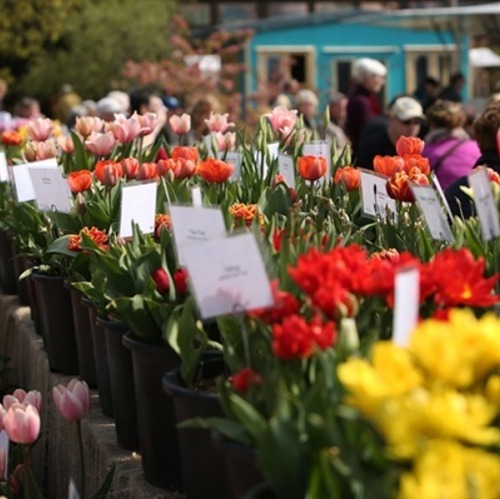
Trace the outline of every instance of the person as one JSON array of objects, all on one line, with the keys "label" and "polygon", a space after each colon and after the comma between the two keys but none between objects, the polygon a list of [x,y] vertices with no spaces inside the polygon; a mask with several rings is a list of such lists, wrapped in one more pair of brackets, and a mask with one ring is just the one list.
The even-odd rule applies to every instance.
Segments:
[{"label": "person", "polygon": [[397,141],[401,136],[415,137],[419,135],[422,123],[425,119],[422,107],[418,101],[411,97],[407,96],[401,96],[394,100],[389,109],[388,114],[386,119],[377,118],[367,125],[363,132],[359,141],[358,152],[354,158],[357,165],[368,169],[373,169],[373,160],[376,155],[387,156],[393,156],[397,155],[395,145]]},{"label": "person", "polygon": [[455,102],[461,102],[463,101],[461,93],[463,88],[465,84],[465,76],[461,73],[456,73],[451,76],[449,85],[445,88],[442,91],[439,95],[439,99],[447,100]]},{"label": "person", "polygon": [[31,97],[25,96],[18,101],[14,106],[13,113],[13,118],[11,124],[11,128],[15,129],[26,124],[28,121],[39,118],[44,117],[42,113],[41,114],[40,104],[37,99]]},{"label": "person", "polygon": [[327,126],[325,132],[326,138],[330,139],[332,143],[336,144],[337,150],[342,151],[349,142],[344,130],[346,121],[348,100],[346,95],[339,92],[335,92],[330,95],[329,108],[330,121]]},{"label": "person", "polygon": [[316,116],[319,103],[318,97],[316,95],[311,89],[301,89],[296,94],[293,107],[298,110],[298,115],[302,117],[305,128],[313,132],[318,131],[318,125],[316,120]]},{"label": "person", "polygon": [[366,124],[376,116],[382,114],[382,110],[378,107],[377,95],[381,90],[385,83],[387,71],[386,67],[378,60],[367,58],[361,58],[354,63],[353,70],[353,75],[356,85],[353,91],[349,94],[348,99],[346,126],[346,133],[352,144],[354,155],[357,155],[358,149],[358,143],[362,131]]},{"label": "person", "polygon": [[182,110],[182,106],[179,100],[175,96],[171,95],[167,95],[162,98],[163,104],[166,109],[166,119],[161,133],[165,138],[167,142],[171,145],[175,145],[179,143],[179,139],[178,135],[174,133],[170,125],[169,120],[173,115],[177,114],[181,114]]},{"label": "person", "polygon": [[273,103],[273,106],[282,106],[288,109],[293,109],[294,107],[295,98],[300,88],[300,84],[297,80],[292,78],[293,79],[288,80],[283,84],[282,91],[276,98]]},{"label": "person", "polygon": [[[497,144],[497,133],[500,126],[500,101],[492,101],[484,110],[482,114],[476,120],[473,126],[475,138],[478,144],[481,154],[479,158],[473,163],[472,170],[478,166],[485,166],[490,168],[500,174],[500,157]],[[445,191],[445,196],[453,215],[459,217],[468,218],[475,215],[473,199],[461,189],[468,186],[468,177],[464,175],[449,186]]]},{"label": "person", "polygon": [[97,101],[96,106],[96,116],[107,122],[111,122],[115,120],[115,114],[121,114],[123,111],[123,106],[119,101],[112,97],[107,96]]},{"label": "person", "polygon": [[203,140],[203,137],[209,134],[209,130],[205,122],[206,119],[209,119],[211,112],[216,113],[220,113],[221,104],[217,97],[211,94],[209,94],[196,100],[193,105],[191,111],[191,128],[187,136],[187,141],[188,145],[193,145]]},{"label": "person", "polygon": [[438,99],[438,94],[440,86],[438,80],[429,76],[425,78],[425,79],[422,85],[415,92],[413,96],[420,102],[425,113],[430,106]]},{"label": "person", "polygon": [[427,118],[430,130],[424,139],[425,145],[422,155],[429,159],[430,166],[436,175],[442,188],[446,189],[457,179],[469,173],[473,165],[480,155],[480,151],[476,141],[471,138],[464,128],[467,117],[463,106],[459,103],[439,99],[428,109]]},{"label": "person", "polygon": [[61,88],[55,102],[53,109],[54,118],[63,124],[67,124],[70,119],[73,108],[81,104],[82,98],[74,91],[73,87],[69,84],[64,84]]}]

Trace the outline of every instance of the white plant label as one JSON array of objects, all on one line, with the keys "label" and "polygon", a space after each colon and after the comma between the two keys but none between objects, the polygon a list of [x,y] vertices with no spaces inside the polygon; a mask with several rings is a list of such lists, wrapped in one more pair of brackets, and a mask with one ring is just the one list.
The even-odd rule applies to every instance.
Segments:
[{"label": "white plant label", "polygon": [[137,224],[142,232],[145,234],[153,233],[155,228],[156,203],[157,193],[157,183],[155,181],[122,186],[122,193],[119,235],[124,238],[133,236],[133,224]]}]

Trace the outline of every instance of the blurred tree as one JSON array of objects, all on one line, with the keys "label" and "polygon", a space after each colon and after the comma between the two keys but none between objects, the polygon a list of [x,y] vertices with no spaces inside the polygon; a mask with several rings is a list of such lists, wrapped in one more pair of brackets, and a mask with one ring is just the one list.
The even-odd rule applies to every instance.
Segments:
[{"label": "blurred tree", "polygon": [[[39,54],[32,60],[27,72],[19,83],[20,90],[45,100],[56,93],[67,82],[84,98],[98,99],[114,88],[125,88],[126,82],[121,80],[121,71],[125,61],[131,58],[135,60],[158,60],[168,55],[169,47],[168,25],[175,5],[173,0],[85,0],[77,16],[73,15],[67,22],[62,35],[65,44]],[[67,0],[59,0],[63,3]]]},{"label": "blurred tree", "polygon": [[24,73],[29,63],[33,58],[49,48],[54,47],[61,41],[62,34],[71,15],[77,13],[85,0],[0,0],[0,76],[10,81]]}]

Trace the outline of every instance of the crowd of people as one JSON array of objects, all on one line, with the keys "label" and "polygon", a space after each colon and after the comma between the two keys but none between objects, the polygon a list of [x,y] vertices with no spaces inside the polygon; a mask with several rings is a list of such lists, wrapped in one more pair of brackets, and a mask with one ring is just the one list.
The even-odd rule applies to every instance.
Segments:
[{"label": "crowd of people", "polygon": [[[341,151],[347,146],[351,147],[353,165],[372,170],[375,156],[396,156],[396,141],[402,136],[421,137],[426,144],[423,154],[427,158],[442,187],[447,192],[453,213],[470,214],[473,208],[464,197],[460,186],[466,184],[466,176],[477,164],[485,164],[500,173],[500,158],[497,150],[496,133],[500,124],[500,102],[494,100],[478,118],[463,104],[461,92],[465,83],[464,75],[458,73],[451,76],[448,86],[442,88],[435,78],[427,77],[413,95],[398,95],[384,109],[379,98],[386,81],[387,69],[380,61],[369,58],[361,58],[354,63],[352,69],[352,87],[350,93],[331,92],[328,105],[329,121],[327,125],[320,118],[319,97],[312,89],[304,88],[294,79],[284,81],[279,93],[267,104],[297,110],[305,127],[321,138],[331,141]],[[150,88],[140,88],[127,92],[113,90],[97,101],[84,100],[68,85],[64,85],[56,97],[52,107],[53,116],[70,129],[78,116],[96,116],[109,122],[118,113],[128,114],[154,112],[160,117],[160,125],[151,140],[163,135],[170,144],[175,145],[179,138],[170,128],[169,117],[186,112],[191,115],[191,130],[183,143],[187,145],[200,142],[207,133],[205,121],[213,113],[224,113],[221,103],[215,95],[205,95],[195,101],[187,108],[174,96],[161,94]],[[2,109],[1,103],[6,91],[6,85],[0,85],[0,129],[19,126],[25,121],[42,116],[39,102],[31,97],[24,97],[17,102],[11,114]]]}]

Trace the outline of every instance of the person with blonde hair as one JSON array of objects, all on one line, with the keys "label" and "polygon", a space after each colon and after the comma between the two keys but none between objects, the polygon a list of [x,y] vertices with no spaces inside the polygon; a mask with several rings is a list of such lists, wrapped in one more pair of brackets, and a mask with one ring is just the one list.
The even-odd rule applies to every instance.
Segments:
[{"label": "person with blonde hair", "polygon": [[447,188],[457,179],[469,173],[473,165],[481,154],[477,142],[471,138],[464,128],[467,120],[467,116],[464,108],[460,103],[438,99],[427,111],[427,116],[429,131],[424,140],[426,144],[422,155],[428,158],[431,168],[436,175],[443,189]]},{"label": "person with blonde hair", "polygon": [[293,108],[297,109],[299,116],[302,116],[303,121],[306,128],[312,131],[317,131],[317,127],[316,116],[319,103],[317,95],[311,89],[302,89],[297,92],[294,101]]}]

